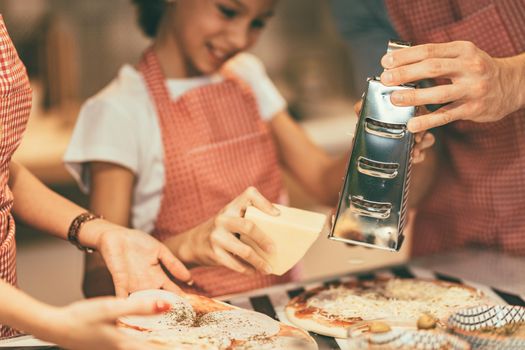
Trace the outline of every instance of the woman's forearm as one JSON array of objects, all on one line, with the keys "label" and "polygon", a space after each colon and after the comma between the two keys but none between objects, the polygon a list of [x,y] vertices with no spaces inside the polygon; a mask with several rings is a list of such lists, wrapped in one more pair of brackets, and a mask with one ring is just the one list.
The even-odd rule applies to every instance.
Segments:
[{"label": "woman's forearm", "polygon": [[53,308],[32,298],[31,297],[1,280],[0,281],[0,307],[0,324],[6,325],[11,327],[31,334],[40,335],[45,334],[50,331],[52,327],[52,323],[48,316],[50,315]]},{"label": "woman's forearm", "polygon": [[[44,231],[66,240],[69,226],[75,217],[86,210],[54,192],[48,188],[42,183],[23,166],[15,162],[11,162],[10,169],[10,176],[9,185],[15,199],[12,211],[13,215],[19,220],[26,223],[39,230]],[[94,227],[100,225],[100,223],[88,222],[82,228],[79,238],[80,242],[85,246],[93,248],[97,246],[98,236],[103,230]]]},{"label": "woman's forearm", "polygon": [[75,217],[85,211],[84,209],[52,191],[43,184],[23,166],[15,162],[11,162],[10,171],[10,181],[9,185],[15,199],[12,211],[16,218],[40,230],[48,232],[65,240],[70,223]]}]

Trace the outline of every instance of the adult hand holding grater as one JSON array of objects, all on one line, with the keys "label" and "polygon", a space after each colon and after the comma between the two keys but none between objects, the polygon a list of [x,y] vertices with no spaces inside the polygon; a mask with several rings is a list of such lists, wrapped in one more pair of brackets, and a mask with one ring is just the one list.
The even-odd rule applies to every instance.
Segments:
[{"label": "adult hand holding grater", "polygon": [[[329,238],[342,242],[395,251],[400,250],[403,240],[403,232],[406,221],[407,201],[410,178],[412,148],[414,144],[414,135],[407,130],[407,121],[415,116],[416,110],[415,106],[402,107],[391,104],[390,95],[393,91],[405,89],[414,89],[416,85],[384,86],[377,77],[368,79],[368,86],[356,129],[351,156]],[[408,43],[389,41],[388,51],[409,46]]]}]

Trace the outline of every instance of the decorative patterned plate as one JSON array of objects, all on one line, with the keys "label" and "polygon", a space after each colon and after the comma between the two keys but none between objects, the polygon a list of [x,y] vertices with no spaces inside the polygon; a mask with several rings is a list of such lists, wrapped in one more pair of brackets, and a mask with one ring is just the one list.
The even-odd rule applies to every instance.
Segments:
[{"label": "decorative patterned plate", "polygon": [[426,350],[467,350],[471,349],[470,345],[465,341],[453,335],[439,331],[400,329],[395,329],[384,333],[364,333],[358,334],[350,332],[350,336],[348,339],[348,343],[351,349],[371,349],[378,350],[385,349],[407,350],[411,349]]},{"label": "decorative patterned plate", "polygon": [[521,350],[525,349],[525,308],[520,306],[500,305],[493,306],[479,306],[461,310],[451,315],[447,321],[447,325],[451,331],[471,343],[474,349],[493,350]]}]

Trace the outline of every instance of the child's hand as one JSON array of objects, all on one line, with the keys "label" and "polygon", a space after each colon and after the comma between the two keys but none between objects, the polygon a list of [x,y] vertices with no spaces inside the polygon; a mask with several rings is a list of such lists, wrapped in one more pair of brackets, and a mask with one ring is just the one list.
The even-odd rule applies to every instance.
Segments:
[{"label": "child's hand", "polygon": [[[422,162],[425,158],[425,151],[431,147],[435,142],[435,137],[431,133],[424,131],[425,132],[415,133],[415,145],[412,152],[412,157],[413,157],[412,161],[417,164]],[[364,101],[360,100],[354,104],[354,110],[358,116],[362,107],[363,102]]]},{"label": "child's hand", "polygon": [[237,235],[246,235],[256,242],[262,250],[270,253],[274,247],[274,242],[250,221],[243,217],[248,206],[253,206],[271,215],[278,215],[279,211],[254,187],[250,187],[222,209],[217,215],[198,227],[172,239],[171,246],[175,249],[175,254],[187,263],[196,263],[200,265],[220,265],[241,273],[249,274],[257,271],[266,274],[271,273],[271,267],[255,250],[241,241]]}]

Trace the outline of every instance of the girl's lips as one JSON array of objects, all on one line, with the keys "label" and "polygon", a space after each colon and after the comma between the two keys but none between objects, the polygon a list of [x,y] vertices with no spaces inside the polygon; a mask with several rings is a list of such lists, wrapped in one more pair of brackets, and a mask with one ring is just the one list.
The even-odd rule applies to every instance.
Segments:
[{"label": "girl's lips", "polygon": [[226,51],[221,50],[217,48],[210,44],[207,44],[206,46],[210,55],[214,61],[218,63],[222,63],[227,60],[229,56]]}]

